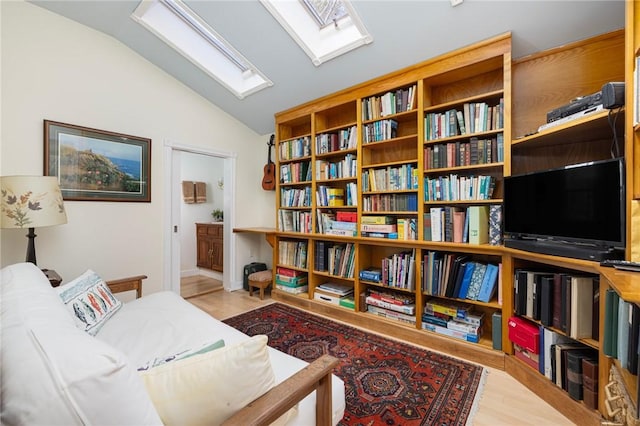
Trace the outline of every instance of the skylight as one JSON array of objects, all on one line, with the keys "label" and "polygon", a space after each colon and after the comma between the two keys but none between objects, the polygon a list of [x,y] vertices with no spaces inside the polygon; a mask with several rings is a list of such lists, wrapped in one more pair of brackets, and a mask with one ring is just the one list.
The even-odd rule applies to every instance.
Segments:
[{"label": "skylight", "polygon": [[301,0],[297,1],[267,0],[260,0],[264,6],[299,45],[311,59],[316,66],[365,44],[371,43],[373,39],[364,26],[348,0]]},{"label": "skylight", "polygon": [[184,56],[241,99],[274,84],[192,10],[180,0],[143,0],[138,6],[131,16],[137,22]]}]

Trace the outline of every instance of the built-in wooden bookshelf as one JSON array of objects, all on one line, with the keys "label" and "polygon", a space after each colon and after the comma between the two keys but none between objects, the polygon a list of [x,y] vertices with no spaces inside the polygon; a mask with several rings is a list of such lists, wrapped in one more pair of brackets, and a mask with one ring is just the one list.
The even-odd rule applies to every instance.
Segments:
[{"label": "built-in wooden bookshelf", "polygon": [[[496,289],[487,302],[450,296],[425,289],[426,282],[448,285],[443,259],[461,256],[485,265],[489,262],[496,267],[501,263],[500,246],[425,239],[424,216],[434,206],[466,211],[466,207],[497,205],[501,203],[503,175],[509,168],[510,110],[511,35],[507,33],[275,115],[278,149],[278,241],[307,241],[308,292],[297,294],[274,290],[274,295],[345,314],[374,327],[401,327],[413,340],[432,342],[435,348],[459,347],[472,359],[483,358],[489,364],[503,368],[504,353],[492,341],[491,315],[502,311]],[[455,303],[472,308],[485,318],[484,325],[472,331],[478,335],[469,341],[428,330],[423,315],[427,300],[443,304]],[[425,180],[460,175],[467,181],[482,174],[484,191],[492,194],[452,200],[425,200]],[[426,136],[427,121],[452,109],[460,109],[470,130],[433,139]],[[425,152],[448,143],[473,147],[473,162],[470,148],[467,162],[437,168],[425,166]],[[316,290],[326,282],[353,288],[353,305],[349,307],[316,300]],[[405,308],[406,317],[385,314],[375,309],[367,296],[379,293],[414,303],[415,308]],[[304,161],[312,165],[311,180],[291,181],[288,174],[294,165]],[[293,206],[284,202],[291,191],[311,192],[311,205]],[[350,252],[347,270],[327,268],[327,263],[335,253]],[[300,156],[291,156],[289,146],[303,137],[311,141],[311,152]],[[385,266],[385,279],[371,281],[358,276],[361,269]],[[310,218],[310,226],[284,226],[283,215]],[[275,255],[277,266],[293,266]],[[432,258],[444,269],[436,272]],[[382,217],[383,224],[372,223]],[[347,223],[335,224],[346,217]]]},{"label": "built-in wooden bookshelf", "polygon": [[[603,398],[609,359],[602,353],[602,339],[585,339],[584,344],[598,351],[600,366],[600,398],[597,411],[576,400],[516,356],[508,332],[508,320],[514,313],[514,272],[520,268],[540,268],[563,273],[582,273],[599,278],[600,291],[620,286],[614,279],[606,278],[597,262],[531,253],[503,247],[500,240],[474,245],[463,239],[434,241],[429,235],[428,215],[433,208],[461,212],[479,208],[500,212],[504,177],[611,157],[612,130],[608,111],[539,131],[547,112],[575,98],[599,91],[604,83],[632,79],[628,55],[636,55],[639,46],[637,34],[625,47],[625,33],[620,30],[512,61],[510,33],[504,34],[426,61],[276,114],[276,140],[283,146],[303,137],[311,142],[311,151],[298,159],[278,150],[278,172],[277,211],[305,212],[310,223],[306,231],[286,232],[280,227],[275,236],[274,264],[308,274],[308,292],[295,294],[275,289],[272,296],[277,299],[361,326],[508,371],[577,424],[598,424],[605,410]],[[447,280],[434,284],[430,261],[457,258],[499,267],[498,290],[486,301],[451,294]],[[463,304],[485,318],[476,342],[428,330],[423,315],[431,302],[446,304]],[[638,126],[633,126],[633,140],[624,142],[625,126],[629,127],[629,108],[619,110],[614,132],[620,137],[618,151],[627,158],[628,171],[638,150]],[[400,315],[382,315],[369,307],[367,297],[381,292],[416,306]],[[363,227],[380,217],[389,217],[398,229],[401,222],[404,231],[396,238],[380,238],[363,235]],[[493,188],[482,196],[462,197],[450,189],[452,182],[471,180],[481,175]],[[354,291],[352,305],[343,305],[329,299],[315,300],[320,286],[329,282]],[[282,205],[283,190],[301,187],[310,190],[311,203],[301,208]],[[359,276],[361,270],[383,267],[391,262],[402,262],[396,280],[372,279],[372,275]],[[310,180],[293,183],[282,178],[290,164],[305,161],[311,166]],[[307,263],[303,266],[282,260],[279,242],[304,247]],[[328,204],[321,195],[329,188],[352,192],[348,202]],[[485,112],[489,125],[471,124],[471,105]],[[326,233],[339,216],[348,222],[340,232]],[[328,255],[338,262],[348,262],[340,269],[328,268]],[[322,141],[338,137],[337,147],[325,148]],[[449,189],[446,197],[432,191],[438,184]],[[498,330],[494,330],[493,314],[499,314]],[[602,337],[603,317],[596,319]],[[484,141],[485,149],[478,154],[479,141]],[[442,149],[448,154],[438,157],[434,152]],[[629,210],[628,230],[634,220]],[[630,384],[636,376],[632,374],[625,378]],[[380,115],[375,105],[385,105]],[[637,8],[626,6],[637,17]],[[638,290],[629,290],[635,298]],[[634,194],[629,188],[629,200]]]}]

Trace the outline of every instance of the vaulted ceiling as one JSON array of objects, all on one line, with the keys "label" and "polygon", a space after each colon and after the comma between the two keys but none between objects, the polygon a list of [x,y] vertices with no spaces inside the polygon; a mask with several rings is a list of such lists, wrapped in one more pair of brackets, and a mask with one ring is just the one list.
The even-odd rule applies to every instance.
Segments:
[{"label": "vaulted ceiling", "polygon": [[120,0],[45,0],[32,3],[102,32],[115,38],[259,134],[273,133],[275,113],[314,99],[509,30],[513,38],[513,59],[536,52],[624,27],[624,0],[584,1],[465,0],[454,8],[448,0],[422,0],[402,1],[380,0],[353,0],[352,4],[374,41],[316,67],[305,53],[258,0],[185,0],[186,4],[264,73],[275,85],[240,100],[212,78],[138,24],[130,16],[140,1]]}]

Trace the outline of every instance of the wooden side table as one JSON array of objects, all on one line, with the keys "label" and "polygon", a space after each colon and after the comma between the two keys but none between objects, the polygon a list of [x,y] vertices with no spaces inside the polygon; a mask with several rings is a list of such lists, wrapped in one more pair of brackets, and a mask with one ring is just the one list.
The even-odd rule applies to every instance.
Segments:
[{"label": "wooden side table", "polygon": [[42,269],[42,271],[48,279],[49,280],[52,287],[57,287],[61,284],[62,280],[61,276],[54,270],[48,269]]}]

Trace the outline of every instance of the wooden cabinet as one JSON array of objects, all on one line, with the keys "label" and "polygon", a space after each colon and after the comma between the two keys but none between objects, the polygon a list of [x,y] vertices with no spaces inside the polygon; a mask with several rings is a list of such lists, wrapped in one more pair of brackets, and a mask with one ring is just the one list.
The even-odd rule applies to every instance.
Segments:
[{"label": "wooden cabinet", "polygon": [[213,224],[201,223],[196,224],[197,256],[197,266],[219,272],[223,272],[223,254],[224,250],[223,243],[223,224],[215,223]]}]

